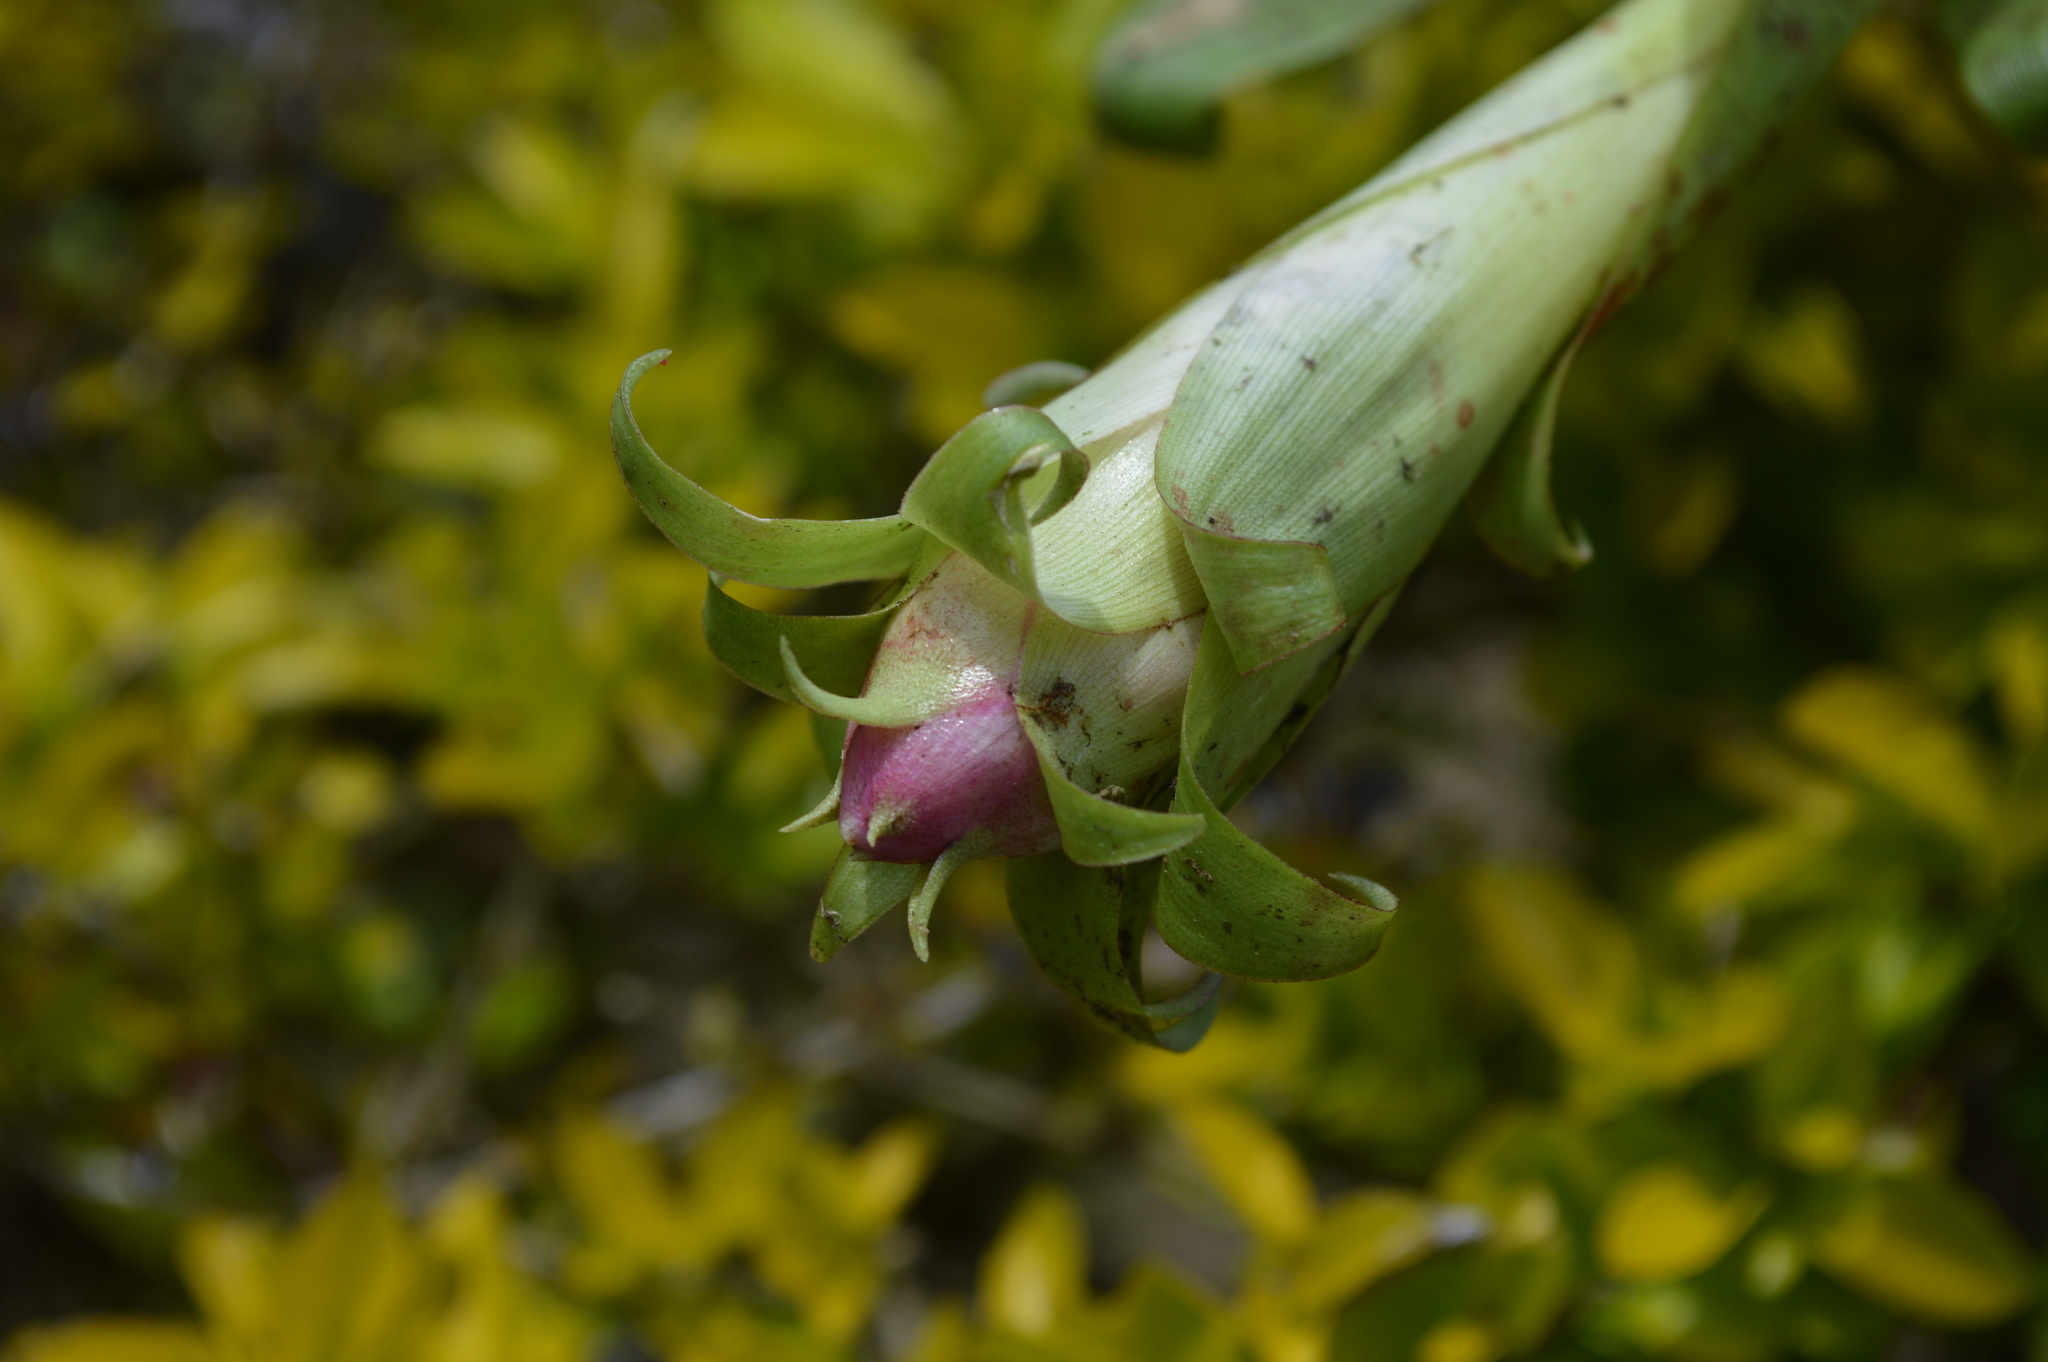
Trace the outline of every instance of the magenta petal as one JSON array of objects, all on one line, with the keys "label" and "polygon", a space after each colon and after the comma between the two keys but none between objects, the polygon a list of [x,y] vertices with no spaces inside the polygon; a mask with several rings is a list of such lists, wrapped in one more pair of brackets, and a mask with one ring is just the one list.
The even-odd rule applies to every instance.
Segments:
[{"label": "magenta petal", "polygon": [[839,829],[845,842],[880,859],[901,862],[930,862],[951,845],[971,837],[977,855],[1021,857],[1057,848],[1059,835],[1034,751],[1016,714],[1013,697],[1003,687],[994,688],[911,729],[881,729],[856,725],[850,729],[844,759]]}]

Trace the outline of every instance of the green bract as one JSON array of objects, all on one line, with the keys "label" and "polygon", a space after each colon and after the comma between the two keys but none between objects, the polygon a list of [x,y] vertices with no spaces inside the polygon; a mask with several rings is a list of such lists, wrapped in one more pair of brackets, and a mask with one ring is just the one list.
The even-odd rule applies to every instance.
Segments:
[{"label": "green bract", "polygon": [[[1578,566],[1590,551],[1555,513],[1547,486],[1551,419],[1566,367],[1582,341],[1638,287],[1848,37],[1870,0],[1631,0],[1154,327],[1098,372],[1036,407],[995,406],[934,453],[893,518],[841,523],[758,520],[721,503],[661,462],[633,422],[629,394],[666,350],[631,365],[612,411],[614,447],[632,492],[670,540],[720,575],[779,588],[900,577],[883,609],[844,619],[759,614],[712,587],[704,616],[711,648],[750,685],[851,725],[841,783],[805,825],[837,815],[850,844],[829,880],[812,945],[820,960],[906,902],[919,953],[938,886],[960,860],[1003,853],[1018,931],[1047,974],[1094,1015],[1128,1036],[1177,1049],[1197,1041],[1217,1002],[1213,980],[1178,1000],[1146,1001],[1138,952],[1148,922],[1175,951],[1217,973],[1276,980],[1327,978],[1370,959],[1394,915],[1391,893],[1347,876],[1334,888],[1299,874],[1235,828],[1223,814],[1270,768],[1360,651],[1459,500],[1509,561],[1537,573]],[[1056,388],[1059,373],[1040,367],[999,388],[1036,395]]]}]

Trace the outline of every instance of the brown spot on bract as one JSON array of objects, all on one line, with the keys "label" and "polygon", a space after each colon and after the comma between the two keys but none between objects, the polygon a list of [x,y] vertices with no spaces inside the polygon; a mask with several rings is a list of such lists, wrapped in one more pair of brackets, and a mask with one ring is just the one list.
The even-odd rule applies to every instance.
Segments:
[{"label": "brown spot on bract", "polygon": [[1231,535],[1235,533],[1234,517],[1229,512],[1219,512],[1218,514],[1209,518],[1209,524],[1222,534]]},{"label": "brown spot on bract", "polygon": [[1334,518],[1336,513],[1333,508],[1325,505],[1312,519],[1312,525],[1319,526],[1330,523]]},{"label": "brown spot on bract", "polygon": [[1301,357],[1301,362],[1306,369],[1310,372],[1314,372],[1317,366],[1316,361],[1312,358],[1305,355]]},{"label": "brown spot on bract", "polygon": [[1176,485],[1172,490],[1172,496],[1178,510],[1184,515],[1189,511],[1189,498],[1184,488]]},{"label": "brown spot on bract", "polygon": [[1061,677],[1040,695],[1036,710],[1041,720],[1046,726],[1056,729],[1063,729],[1074,714],[1076,688],[1072,682]]},{"label": "brown spot on bract", "polygon": [[1440,400],[1445,394],[1446,390],[1442,360],[1433,358],[1430,362],[1430,382],[1432,395]]},{"label": "brown spot on bract", "polygon": [[1468,399],[1461,402],[1457,410],[1456,417],[1457,423],[1460,429],[1469,428],[1476,417],[1476,409],[1472,401]]},{"label": "brown spot on bract", "polygon": [[1234,925],[1227,921],[1222,924],[1222,929],[1225,934],[1234,934]]}]

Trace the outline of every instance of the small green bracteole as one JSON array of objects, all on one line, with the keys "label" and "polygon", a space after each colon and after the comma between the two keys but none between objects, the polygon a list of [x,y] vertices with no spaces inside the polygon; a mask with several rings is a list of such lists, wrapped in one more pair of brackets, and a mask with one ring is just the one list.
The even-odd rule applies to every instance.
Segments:
[{"label": "small green bracteole", "polygon": [[[798,827],[835,819],[847,844],[827,882],[811,942],[820,961],[901,906],[921,957],[937,891],[962,861],[1001,856],[1019,934],[1048,977],[1104,1024],[1139,1041],[1180,1049],[1198,1041],[1216,1011],[1219,974],[1276,981],[1327,978],[1368,961],[1394,918],[1393,894],[1357,877],[1307,878],[1235,827],[1224,814],[1280,757],[1386,616],[1401,585],[1460,500],[1505,559],[1534,573],[1558,573],[1587,561],[1588,545],[1557,516],[1549,490],[1550,427],[1565,370],[1581,344],[1679,244],[1873,6],[1872,0],[1629,0],[1155,326],[1096,372],[1057,392],[1058,366],[1039,366],[1008,388],[1043,401],[988,409],[936,451],[892,517],[848,522],[755,519],[720,501],[662,462],[634,422],[630,394],[666,350],[632,363],[612,409],[613,448],[632,494],[668,539],[714,572],[703,619],[712,650],[745,682],[813,710],[840,750],[834,790]],[[878,610],[844,618],[754,612],[719,589],[723,578],[792,589],[865,579],[898,582]],[[1146,928],[1213,975],[1179,998],[1148,1000],[1139,967]]]}]

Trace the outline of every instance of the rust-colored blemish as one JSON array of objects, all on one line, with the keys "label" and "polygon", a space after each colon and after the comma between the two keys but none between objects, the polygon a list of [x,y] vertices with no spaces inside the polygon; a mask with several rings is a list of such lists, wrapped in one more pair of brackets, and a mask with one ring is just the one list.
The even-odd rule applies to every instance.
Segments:
[{"label": "rust-colored blemish", "polygon": [[1046,726],[1056,729],[1064,729],[1074,714],[1076,689],[1072,682],[1064,678],[1057,678],[1051,686],[1041,693],[1035,711]]},{"label": "rust-colored blemish", "polygon": [[1476,417],[1476,409],[1472,400],[1466,399],[1459,404],[1456,415],[1457,423],[1460,429],[1469,428]]},{"label": "rust-colored blemish", "polygon": [[1433,358],[1430,362],[1430,385],[1433,398],[1440,400],[1445,396],[1446,390],[1442,360]]}]

